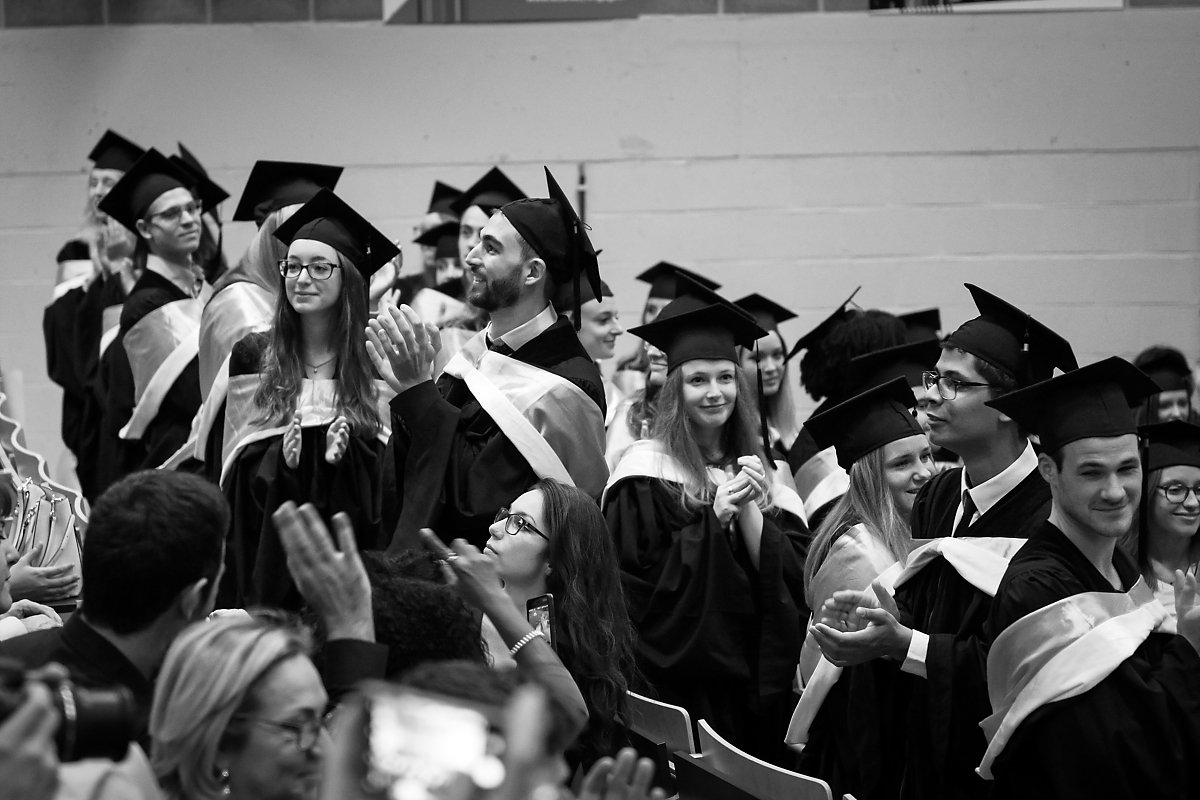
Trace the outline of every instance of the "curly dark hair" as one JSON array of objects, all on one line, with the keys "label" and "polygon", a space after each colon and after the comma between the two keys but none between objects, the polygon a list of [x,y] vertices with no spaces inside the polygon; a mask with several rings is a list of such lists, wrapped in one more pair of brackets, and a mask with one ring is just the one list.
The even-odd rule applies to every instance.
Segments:
[{"label": "curly dark hair", "polygon": [[826,335],[807,349],[800,361],[801,385],[814,400],[830,399],[835,402],[847,399],[852,389],[853,370],[848,367],[852,358],[886,348],[903,344],[906,340],[906,328],[902,320],[890,313],[877,309],[863,310],[851,309],[843,320],[834,324]]}]

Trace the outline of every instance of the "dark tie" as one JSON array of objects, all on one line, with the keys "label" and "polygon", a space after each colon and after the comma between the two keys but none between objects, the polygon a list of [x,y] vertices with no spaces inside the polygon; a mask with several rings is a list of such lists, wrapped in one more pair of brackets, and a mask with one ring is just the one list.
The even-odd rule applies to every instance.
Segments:
[{"label": "dark tie", "polygon": [[488,349],[500,355],[507,356],[512,356],[514,353],[513,349],[506,344],[502,339],[496,339],[489,342]]},{"label": "dark tie", "polygon": [[968,490],[964,490],[962,502],[962,516],[953,533],[954,538],[961,537],[965,535],[977,508]]}]

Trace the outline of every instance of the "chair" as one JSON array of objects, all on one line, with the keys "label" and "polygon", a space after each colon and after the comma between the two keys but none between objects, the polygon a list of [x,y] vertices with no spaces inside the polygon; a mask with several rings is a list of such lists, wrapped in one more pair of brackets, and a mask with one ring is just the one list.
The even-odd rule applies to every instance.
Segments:
[{"label": "chair", "polygon": [[740,750],[719,736],[704,719],[698,722],[701,754],[719,771],[727,776],[738,787],[764,800],[832,800],[831,788],[824,781],[787,770],[768,763]]},{"label": "chair", "polygon": [[681,707],[661,702],[629,691],[629,728],[656,743],[665,743],[668,754],[677,751],[689,753],[697,753],[690,716],[687,710]]}]

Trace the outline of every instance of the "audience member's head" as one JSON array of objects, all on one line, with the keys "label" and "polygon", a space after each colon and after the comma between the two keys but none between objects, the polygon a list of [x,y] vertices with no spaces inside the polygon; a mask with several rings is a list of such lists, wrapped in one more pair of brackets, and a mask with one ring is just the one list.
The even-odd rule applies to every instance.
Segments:
[{"label": "audience member's head", "polygon": [[138,633],[163,624],[165,635],[211,612],[223,559],[223,543],[229,523],[229,508],[218,487],[196,476],[167,470],[149,470],[133,473],[114,484],[99,498],[92,510],[81,558],[84,608],[82,614],[90,624],[119,636]]},{"label": "audience member's head", "polygon": [[1135,359],[1133,363],[1150,377],[1159,387],[1160,392],[1147,400],[1142,417],[1144,423],[1168,422],[1174,420],[1191,421],[1191,397],[1194,386],[1192,373],[1186,359],[1180,351],[1171,347],[1159,345],[1143,350]]},{"label": "audience member's head", "polygon": [[258,615],[249,617],[233,616],[197,623],[182,633],[170,648],[158,679],[150,723],[153,771],[171,798],[204,798],[224,796],[260,800],[314,800],[318,796],[323,762],[329,742],[322,723],[328,698],[310,656],[307,632],[275,615]]},{"label": "audience member's head", "polygon": [[486,664],[487,656],[480,634],[480,620],[464,603],[459,593],[451,586],[406,576],[397,558],[374,552],[365,552],[362,557],[372,588],[372,608],[377,642],[388,646],[387,677],[394,678],[412,668],[429,661],[460,660]]}]

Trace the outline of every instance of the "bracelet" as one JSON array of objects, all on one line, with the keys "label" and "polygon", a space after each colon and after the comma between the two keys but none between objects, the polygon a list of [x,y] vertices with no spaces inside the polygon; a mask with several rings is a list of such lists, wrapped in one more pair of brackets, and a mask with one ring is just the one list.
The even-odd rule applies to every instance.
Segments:
[{"label": "bracelet", "polygon": [[545,638],[541,631],[536,629],[529,632],[523,636],[510,648],[509,653],[510,657],[514,657],[521,649],[535,638]]}]

